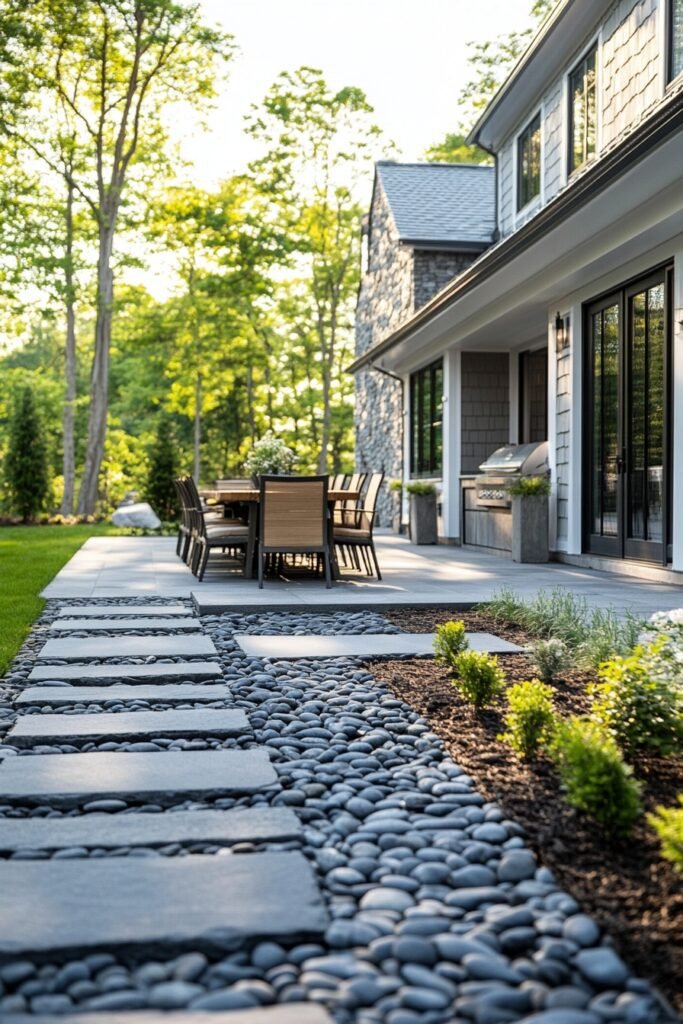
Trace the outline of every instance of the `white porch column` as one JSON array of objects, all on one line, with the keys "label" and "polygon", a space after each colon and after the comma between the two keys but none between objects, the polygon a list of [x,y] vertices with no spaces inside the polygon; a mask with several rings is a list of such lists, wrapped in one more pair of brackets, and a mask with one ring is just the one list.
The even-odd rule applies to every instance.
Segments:
[{"label": "white porch column", "polygon": [[674,570],[683,571],[683,248],[675,254],[673,294],[673,370],[672,391],[673,413],[673,454],[672,476],[673,498],[672,547],[672,566]]},{"label": "white porch column", "polygon": [[[410,374],[403,374],[403,406],[402,410],[403,424],[403,480],[405,486],[410,480],[410,432],[411,424],[410,393]],[[409,498],[404,486],[402,494],[402,509],[401,520],[402,524],[409,524]]]},{"label": "white porch column", "polygon": [[[549,545],[551,551],[558,551],[558,470],[557,449],[557,382],[558,378],[555,327],[555,319],[554,314],[549,314],[547,333],[548,363],[547,403],[548,411],[548,456],[552,491],[549,500]],[[566,542],[562,541],[559,549],[563,550]]]},{"label": "white porch column", "polygon": [[460,366],[461,360],[459,351],[450,350],[445,353],[444,358],[443,451],[442,516],[444,539],[450,542],[459,542],[461,537],[460,514],[461,507],[460,496],[461,438],[461,377]]},{"label": "white porch column", "polygon": [[578,554],[582,552],[583,532],[583,491],[582,487],[583,471],[583,326],[582,307],[580,303],[575,303],[568,312],[571,319],[569,337],[571,369],[570,373],[571,391],[570,421],[571,425],[569,444],[570,456],[568,498],[568,520],[567,553]]}]

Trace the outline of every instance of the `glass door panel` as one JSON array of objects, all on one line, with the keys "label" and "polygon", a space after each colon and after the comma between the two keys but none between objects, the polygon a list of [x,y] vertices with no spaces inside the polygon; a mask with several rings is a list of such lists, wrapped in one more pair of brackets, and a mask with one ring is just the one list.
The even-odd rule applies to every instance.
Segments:
[{"label": "glass door panel", "polygon": [[663,271],[588,307],[586,350],[586,471],[585,542],[587,550],[602,554],[664,562],[667,533],[667,502],[671,502],[668,485],[668,450],[667,437],[668,403],[667,364],[669,359],[666,275]]},{"label": "glass door panel", "polygon": [[629,332],[627,350],[629,369],[627,384],[628,418],[628,444],[626,466],[626,553],[634,557],[660,557],[664,535],[665,394],[666,328],[665,287],[663,279],[629,295]]}]

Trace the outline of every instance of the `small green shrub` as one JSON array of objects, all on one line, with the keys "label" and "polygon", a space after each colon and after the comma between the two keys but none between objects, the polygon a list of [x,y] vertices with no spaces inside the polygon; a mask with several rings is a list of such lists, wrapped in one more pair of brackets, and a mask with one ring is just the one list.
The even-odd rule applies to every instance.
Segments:
[{"label": "small green shrub", "polygon": [[406,485],[406,491],[412,495],[422,496],[433,495],[437,493],[437,489],[434,484],[424,481],[412,481]]},{"label": "small green shrub", "polygon": [[576,716],[558,724],[550,751],[557,764],[562,782],[566,789],[568,803],[591,816],[608,831],[615,834],[626,834],[641,813],[640,788],[632,776],[632,770],[623,760],[615,740],[594,721]]},{"label": "small green shrub", "polygon": [[526,477],[518,477],[508,485],[507,489],[509,494],[513,496],[549,496],[551,492],[551,486],[550,481],[547,477],[533,476]]},{"label": "small green shrub", "polygon": [[658,835],[661,843],[661,853],[664,858],[672,862],[678,871],[683,872],[683,794],[679,794],[678,799],[680,807],[666,808],[662,806],[657,806],[655,814],[648,815],[648,823],[654,828]]},{"label": "small green shrub", "polygon": [[588,693],[592,701],[591,716],[611,734],[622,750],[627,751],[641,747],[653,748],[662,754],[683,753],[683,693],[658,665],[658,643],[646,647],[638,646],[630,656],[614,658],[602,664],[599,670],[600,683],[588,685]]},{"label": "small green shrub", "polygon": [[469,643],[464,622],[459,620],[445,623],[437,626],[434,639],[435,660],[454,668],[458,655],[469,647]]},{"label": "small green shrub", "polygon": [[562,640],[555,638],[540,640],[532,644],[530,648],[532,659],[532,663],[543,683],[550,683],[563,671],[571,666],[572,660],[567,646]]},{"label": "small green shrub", "polygon": [[507,731],[498,737],[512,747],[518,755],[531,759],[537,756],[538,752],[549,743],[553,734],[555,720],[553,704],[553,688],[537,680],[517,683],[508,688],[506,695],[509,709],[504,719]]},{"label": "small green shrub", "polygon": [[465,699],[473,705],[478,710],[490,705],[505,689],[504,676],[496,658],[484,653],[466,650],[457,655],[454,666],[456,673],[454,684],[459,690]]},{"label": "small green shrub", "polygon": [[404,485],[402,480],[398,479],[393,479],[389,481],[388,487],[390,492],[396,494],[401,494],[403,490]]}]

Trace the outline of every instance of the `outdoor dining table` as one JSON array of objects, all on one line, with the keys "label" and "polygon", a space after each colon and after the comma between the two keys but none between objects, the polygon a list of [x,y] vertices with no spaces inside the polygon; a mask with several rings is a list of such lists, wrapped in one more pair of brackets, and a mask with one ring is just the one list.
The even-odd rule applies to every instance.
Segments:
[{"label": "outdoor dining table", "polygon": [[[248,522],[249,536],[245,566],[245,578],[252,579],[254,558],[257,550],[258,530],[258,511],[260,500],[260,489],[240,481],[234,485],[211,489],[203,489],[199,492],[201,497],[208,501],[214,501],[225,506],[232,504],[247,504],[249,508]],[[332,510],[336,502],[357,501],[360,497],[361,491],[357,489],[330,489],[328,491],[328,505]],[[331,541],[330,546],[333,579],[339,579],[339,571],[333,545]]]}]

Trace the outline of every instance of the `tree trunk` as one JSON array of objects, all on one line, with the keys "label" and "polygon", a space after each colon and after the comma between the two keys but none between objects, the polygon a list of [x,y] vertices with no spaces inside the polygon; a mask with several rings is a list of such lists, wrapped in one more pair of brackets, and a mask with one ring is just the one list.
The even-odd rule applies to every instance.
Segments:
[{"label": "tree trunk", "polygon": [[109,359],[111,336],[113,293],[113,274],[111,262],[115,229],[115,216],[103,213],[99,228],[99,241],[97,275],[97,307],[94,352],[90,389],[90,409],[85,466],[79,494],[78,509],[79,514],[90,515],[95,512],[98,494],[98,482],[105,444],[108,406]]},{"label": "tree trunk", "polygon": [[194,452],[194,461],[193,476],[196,485],[199,487],[201,463],[201,445],[202,423],[202,376],[199,370],[196,376],[195,391],[194,432],[193,436]]},{"label": "tree trunk", "polygon": [[61,508],[62,515],[67,516],[72,515],[75,489],[75,440],[74,433],[75,403],[77,395],[76,376],[75,288],[74,283],[73,248],[73,211],[74,191],[70,183],[67,188],[65,258],[66,335],[65,340],[65,395],[63,413],[63,494]]}]

